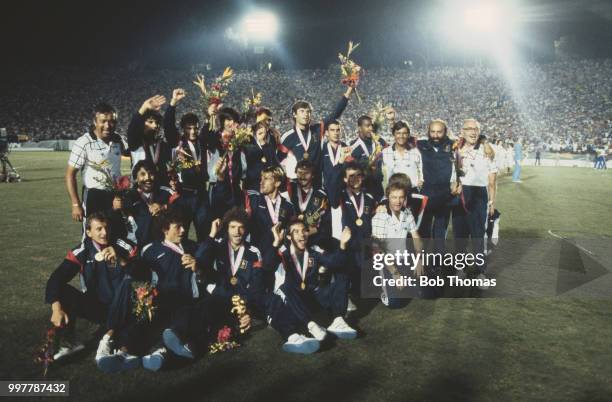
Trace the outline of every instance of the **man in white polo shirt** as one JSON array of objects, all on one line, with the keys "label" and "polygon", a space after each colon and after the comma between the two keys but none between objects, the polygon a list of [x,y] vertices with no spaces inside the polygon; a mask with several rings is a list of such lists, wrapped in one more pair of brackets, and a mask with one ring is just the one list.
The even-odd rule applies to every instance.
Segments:
[{"label": "man in white polo shirt", "polygon": [[[77,221],[83,221],[84,217],[94,212],[112,209],[113,193],[105,184],[106,176],[102,170],[107,171],[114,179],[120,176],[121,155],[126,153],[126,147],[119,135],[114,132],[116,124],[116,110],[107,103],[100,103],[95,107],[93,123],[88,132],[77,139],[73,145],[66,172],[65,179],[72,206],[72,218]],[[82,195],[83,203],[79,200],[76,175],[78,170],[82,171],[83,187]]]},{"label": "man in white polo shirt", "polygon": [[[383,252],[392,252],[404,250],[406,247],[406,239],[410,236],[413,240],[415,253],[422,249],[422,244],[414,218],[409,208],[404,208],[408,194],[408,189],[400,182],[396,181],[389,184],[385,192],[388,202],[387,210],[376,213],[372,220],[372,238],[382,242]],[[397,297],[397,291],[382,286],[381,302],[390,308],[398,308],[402,306],[401,302]],[[387,266],[381,273],[386,277],[390,276],[398,280],[402,275],[396,266]],[[414,269],[414,273],[417,277],[424,274],[422,263],[418,263]]]}]

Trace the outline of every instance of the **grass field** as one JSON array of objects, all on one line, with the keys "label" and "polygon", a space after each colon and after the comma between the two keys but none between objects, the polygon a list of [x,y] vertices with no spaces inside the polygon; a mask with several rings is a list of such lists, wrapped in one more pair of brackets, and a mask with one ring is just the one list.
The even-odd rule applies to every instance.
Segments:
[{"label": "grass field", "polygon": [[[517,401],[530,400],[553,401],[612,401],[612,303],[607,299],[530,298],[526,299],[456,299],[414,300],[401,310],[390,311],[379,305],[357,320],[361,336],[355,341],[337,341],[326,345],[321,352],[308,356],[289,355],[280,350],[281,340],[273,330],[265,329],[255,332],[238,351],[206,357],[190,365],[154,373],[139,370],[117,375],[104,375],[95,368],[92,349],[70,362],[51,368],[50,379],[70,380],[71,399],[87,401],[126,400],[263,400],[380,400]],[[21,184],[0,184],[1,225],[0,294],[0,379],[40,379],[41,369],[32,362],[34,348],[40,343],[50,315],[50,308],[43,303],[45,283],[50,273],[80,238],[80,226],[70,219],[70,205],[64,186],[63,175],[68,153],[13,153],[9,157],[25,179]],[[527,168],[523,170],[524,183],[516,186],[506,177],[500,180],[497,206],[503,213],[502,237],[547,238],[549,229],[599,236],[612,236],[612,173],[574,168]],[[84,338],[95,329],[80,321],[79,329]]]}]

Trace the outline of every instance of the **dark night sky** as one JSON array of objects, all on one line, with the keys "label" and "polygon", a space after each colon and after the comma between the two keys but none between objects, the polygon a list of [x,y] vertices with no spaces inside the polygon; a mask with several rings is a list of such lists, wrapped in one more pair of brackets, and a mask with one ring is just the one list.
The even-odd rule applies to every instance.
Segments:
[{"label": "dark night sky", "polygon": [[[123,1],[80,1],[64,0],[38,1],[22,0],[8,6],[4,4],[0,16],[1,52],[3,66],[93,65],[121,65],[134,60],[154,65],[176,65],[193,62],[212,61],[224,62],[233,56],[222,36],[225,28],[238,19],[254,2],[249,0]],[[339,1],[302,0],[298,1],[259,1],[256,5],[276,11],[282,23],[279,42],[286,51],[294,67],[310,67],[334,62],[338,50],[344,49],[349,38],[362,42],[360,56],[373,62],[396,62],[423,44],[421,31],[435,29],[435,20],[424,15],[434,2],[413,0]],[[523,0],[538,16],[527,24],[533,39],[546,47],[562,34],[576,34],[584,42],[587,55],[612,57],[612,25],[609,19],[611,6],[602,0],[568,2]]]}]

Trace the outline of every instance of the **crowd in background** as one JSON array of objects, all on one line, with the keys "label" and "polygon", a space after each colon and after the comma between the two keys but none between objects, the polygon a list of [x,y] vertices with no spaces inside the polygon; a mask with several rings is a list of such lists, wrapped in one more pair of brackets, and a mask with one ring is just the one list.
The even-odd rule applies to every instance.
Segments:
[{"label": "crowd in background", "polygon": [[[526,149],[557,152],[592,153],[598,149],[609,148],[612,142],[612,59],[555,62],[548,64],[529,64],[511,69],[510,76],[490,67],[439,67],[431,69],[366,69],[358,89],[362,102],[355,100],[342,116],[346,140],[355,137],[357,117],[372,111],[378,102],[394,105],[400,119],[406,120],[418,137],[423,135],[428,121],[437,118],[445,119],[453,132],[457,132],[464,117],[474,117],[483,123],[483,134],[510,142],[521,137]],[[93,105],[101,101],[107,101],[119,111],[118,133],[125,134],[130,117],[147,98],[158,93],[170,96],[172,89],[179,86],[188,90],[188,96],[179,112],[202,111],[198,89],[192,84],[196,71],[188,67],[184,70],[149,70],[137,72],[123,69],[101,71],[58,69],[51,71],[25,71],[13,78],[0,94],[0,127],[6,127],[9,134],[27,134],[36,141],[55,139],[74,139],[83,134],[89,124]],[[274,112],[275,125],[283,132],[291,127],[290,106],[295,100],[306,99],[313,105],[315,119],[331,110],[341,95],[339,69],[288,71],[237,71],[225,104],[239,108],[252,89],[263,94],[263,103]],[[204,72],[208,84],[215,78],[215,72]]]}]

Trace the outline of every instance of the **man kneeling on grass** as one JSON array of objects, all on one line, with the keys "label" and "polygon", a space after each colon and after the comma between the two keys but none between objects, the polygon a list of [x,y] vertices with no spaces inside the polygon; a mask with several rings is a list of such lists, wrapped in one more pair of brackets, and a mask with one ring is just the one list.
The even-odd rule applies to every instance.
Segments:
[{"label": "man kneeling on grass", "polygon": [[[126,275],[125,268],[130,260],[136,256],[138,250],[125,241],[118,238],[114,244],[110,244],[110,233],[108,219],[102,213],[92,213],[86,219],[86,237],[82,244],[68,252],[67,256],[57,269],[52,273],[47,283],[45,301],[52,306],[51,323],[57,327],[65,327],[63,341],[54,357],[56,361],[83,349],[83,344],[74,342],[76,318],[81,317],[106,327],[109,309],[118,288]],[[139,366],[140,358],[123,353],[119,356],[125,368]],[[80,275],[81,291],[68,284],[76,274]]]}]

